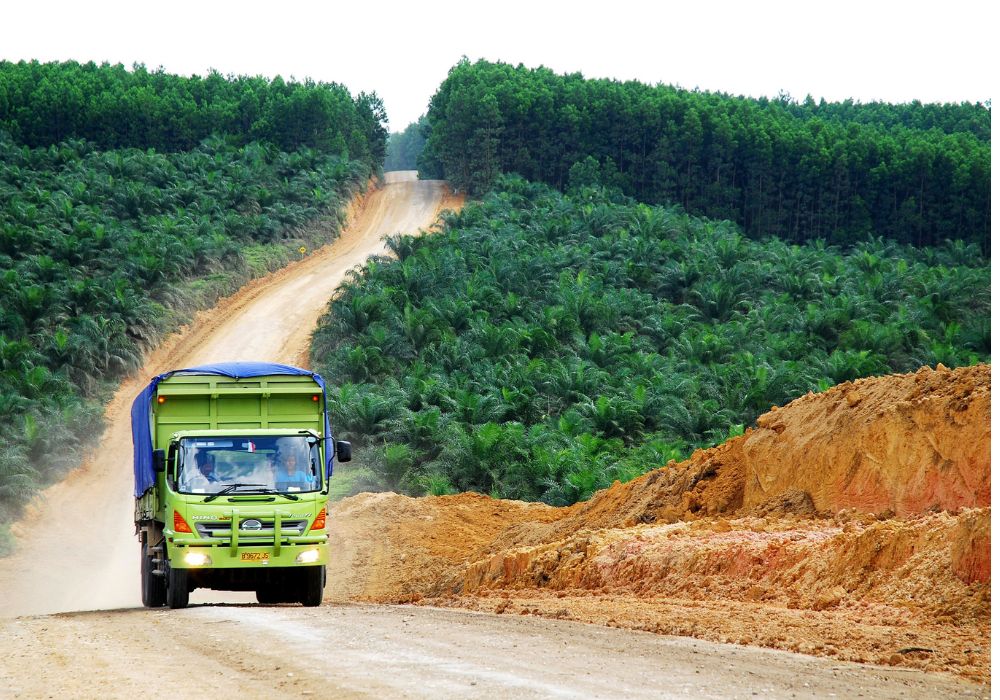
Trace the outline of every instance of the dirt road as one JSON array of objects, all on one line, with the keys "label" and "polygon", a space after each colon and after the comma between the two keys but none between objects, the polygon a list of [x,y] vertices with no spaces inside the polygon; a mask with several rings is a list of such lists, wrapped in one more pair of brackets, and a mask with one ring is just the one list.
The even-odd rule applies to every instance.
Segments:
[{"label": "dirt road", "polygon": [[244,697],[295,697],[328,694],[338,697],[755,697],[982,697],[989,689],[946,676],[865,666],[757,648],[717,644],[563,621],[402,606],[334,604],[311,608],[216,603],[241,600],[236,594],[196,591],[189,610],[143,610],[139,605],[138,546],[132,534],[132,489],[129,405],[150,377],[165,370],[212,361],[254,359],[303,364],[310,332],[346,271],[383,250],[383,236],[431,226],[441,209],[461,205],[441,182],[416,182],[413,173],[389,173],[384,186],[355,207],[353,222],[338,241],[284,270],[248,286],[166,342],[137,377],[124,383],[108,408],[108,430],[95,454],[63,482],[48,489],[14,528],[20,542],[17,554],[0,562],[0,697],[137,697],[162,678],[164,692],[182,698],[229,691]]},{"label": "dirt road", "polygon": [[845,663],[783,652],[619,630],[595,625],[400,606],[329,605],[319,608],[244,606],[204,606],[175,611],[130,610],[80,613],[0,621],[0,697],[138,697],[148,695],[152,679],[161,678],[173,698],[199,697],[207,694],[257,698],[311,697],[514,698],[690,698],[814,697],[917,698],[987,697],[989,690],[943,676]]},{"label": "dirt road", "polygon": [[[301,261],[253,283],[209,311],[199,314],[195,322],[167,340],[136,376],[122,385],[107,409],[107,430],[96,452],[66,480],[47,489],[12,529],[19,540],[17,553],[0,561],[0,616],[114,608],[135,605],[139,602],[138,545],[133,533],[130,410],[132,400],[153,375],[172,369],[225,360],[264,360],[305,366],[310,334],[345,273],[371,256],[385,252],[383,238],[398,232],[413,233],[433,225],[442,209],[462,204],[441,181],[417,181],[415,172],[387,173],[386,184],[352,206],[351,220],[339,239]],[[248,600],[245,596],[213,592],[196,592],[193,601]]]}]

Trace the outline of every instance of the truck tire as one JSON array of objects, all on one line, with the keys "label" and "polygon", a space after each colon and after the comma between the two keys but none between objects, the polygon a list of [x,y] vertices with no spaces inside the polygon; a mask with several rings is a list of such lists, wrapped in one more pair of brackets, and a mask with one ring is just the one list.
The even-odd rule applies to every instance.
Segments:
[{"label": "truck tire", "polygon": [[326,566],[314,566],[304,570],[305,577],[303,583],[301,602],[303,606],[310,607],[319,606],[322,602],[324,589],[326,581]]},{"label": "truck tire", "polygon": [[174,609],[184,608],[188,606],[189,601],[188,574],[187,570],[170,567],[168,570],[166,588],[166,602],[169,608]]},{"label": "truck tire", "polygon": [[166,584],[165,577],[156,575],[153,561],[153,554],[147,551],[145,542],[141,543],[140,566],[142,603],[146,607],[163,607],[166,603]]},{"label": "truck tire", "polygon": [[280,592],[278,589],[272,586],[265,586],[256,590],[256,598],[258,603],[267,605],[276,604],[282,602]]}]

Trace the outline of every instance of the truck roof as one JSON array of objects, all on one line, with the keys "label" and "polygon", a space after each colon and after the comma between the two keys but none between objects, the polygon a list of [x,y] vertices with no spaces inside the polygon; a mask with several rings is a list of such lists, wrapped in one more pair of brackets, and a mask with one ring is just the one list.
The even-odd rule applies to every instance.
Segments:
[{"label": "truck roof", "polygon": [[275,437],[304,435],[319,436],[314,430],[306,429],[294,429],[290,428],[280,429],[240,428],[230,428],[223,430],[184,430],[173,433],[179,437],[209,437],[248,436]]}]

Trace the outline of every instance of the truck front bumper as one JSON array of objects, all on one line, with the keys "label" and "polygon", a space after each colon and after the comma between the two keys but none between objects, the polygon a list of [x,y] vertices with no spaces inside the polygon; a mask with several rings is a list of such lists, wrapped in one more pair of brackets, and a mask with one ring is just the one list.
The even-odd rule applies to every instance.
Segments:
[{"label": "truck front bumper", "polygon": [[185,569],[287,567],[326,565],[330,559],[326,535],[319,537],[300,537],[297,542],[284,544],[279,547],[249,543],[242,544],[235,548],[223,545],[206,543],[198,538],[167,538],[168,555],[171,567]]},{"label": "truck front bumper", "polygon": [[[328,534],[321,530],[305,530],[305,521],[283,519],[281,513],[273,511],[256,512],[233,509],[229,522],[197,523],[198,533],[179,533],[169,529],[164,530],[171,567],[188,569],[205,568],[240,568],[285,567],[324,565],[328,563]],[[247,521],[256,521],[256,529],[245,529]]]}]

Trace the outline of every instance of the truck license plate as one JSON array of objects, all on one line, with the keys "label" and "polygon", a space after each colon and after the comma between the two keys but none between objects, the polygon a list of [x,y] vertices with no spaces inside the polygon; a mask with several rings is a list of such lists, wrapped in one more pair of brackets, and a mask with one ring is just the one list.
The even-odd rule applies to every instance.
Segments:
[{"label": "truck license plate", "polygon": [[241,552],[241,560],[246,561],[265,561],[269,559],[269,553],[263,552]]}]

